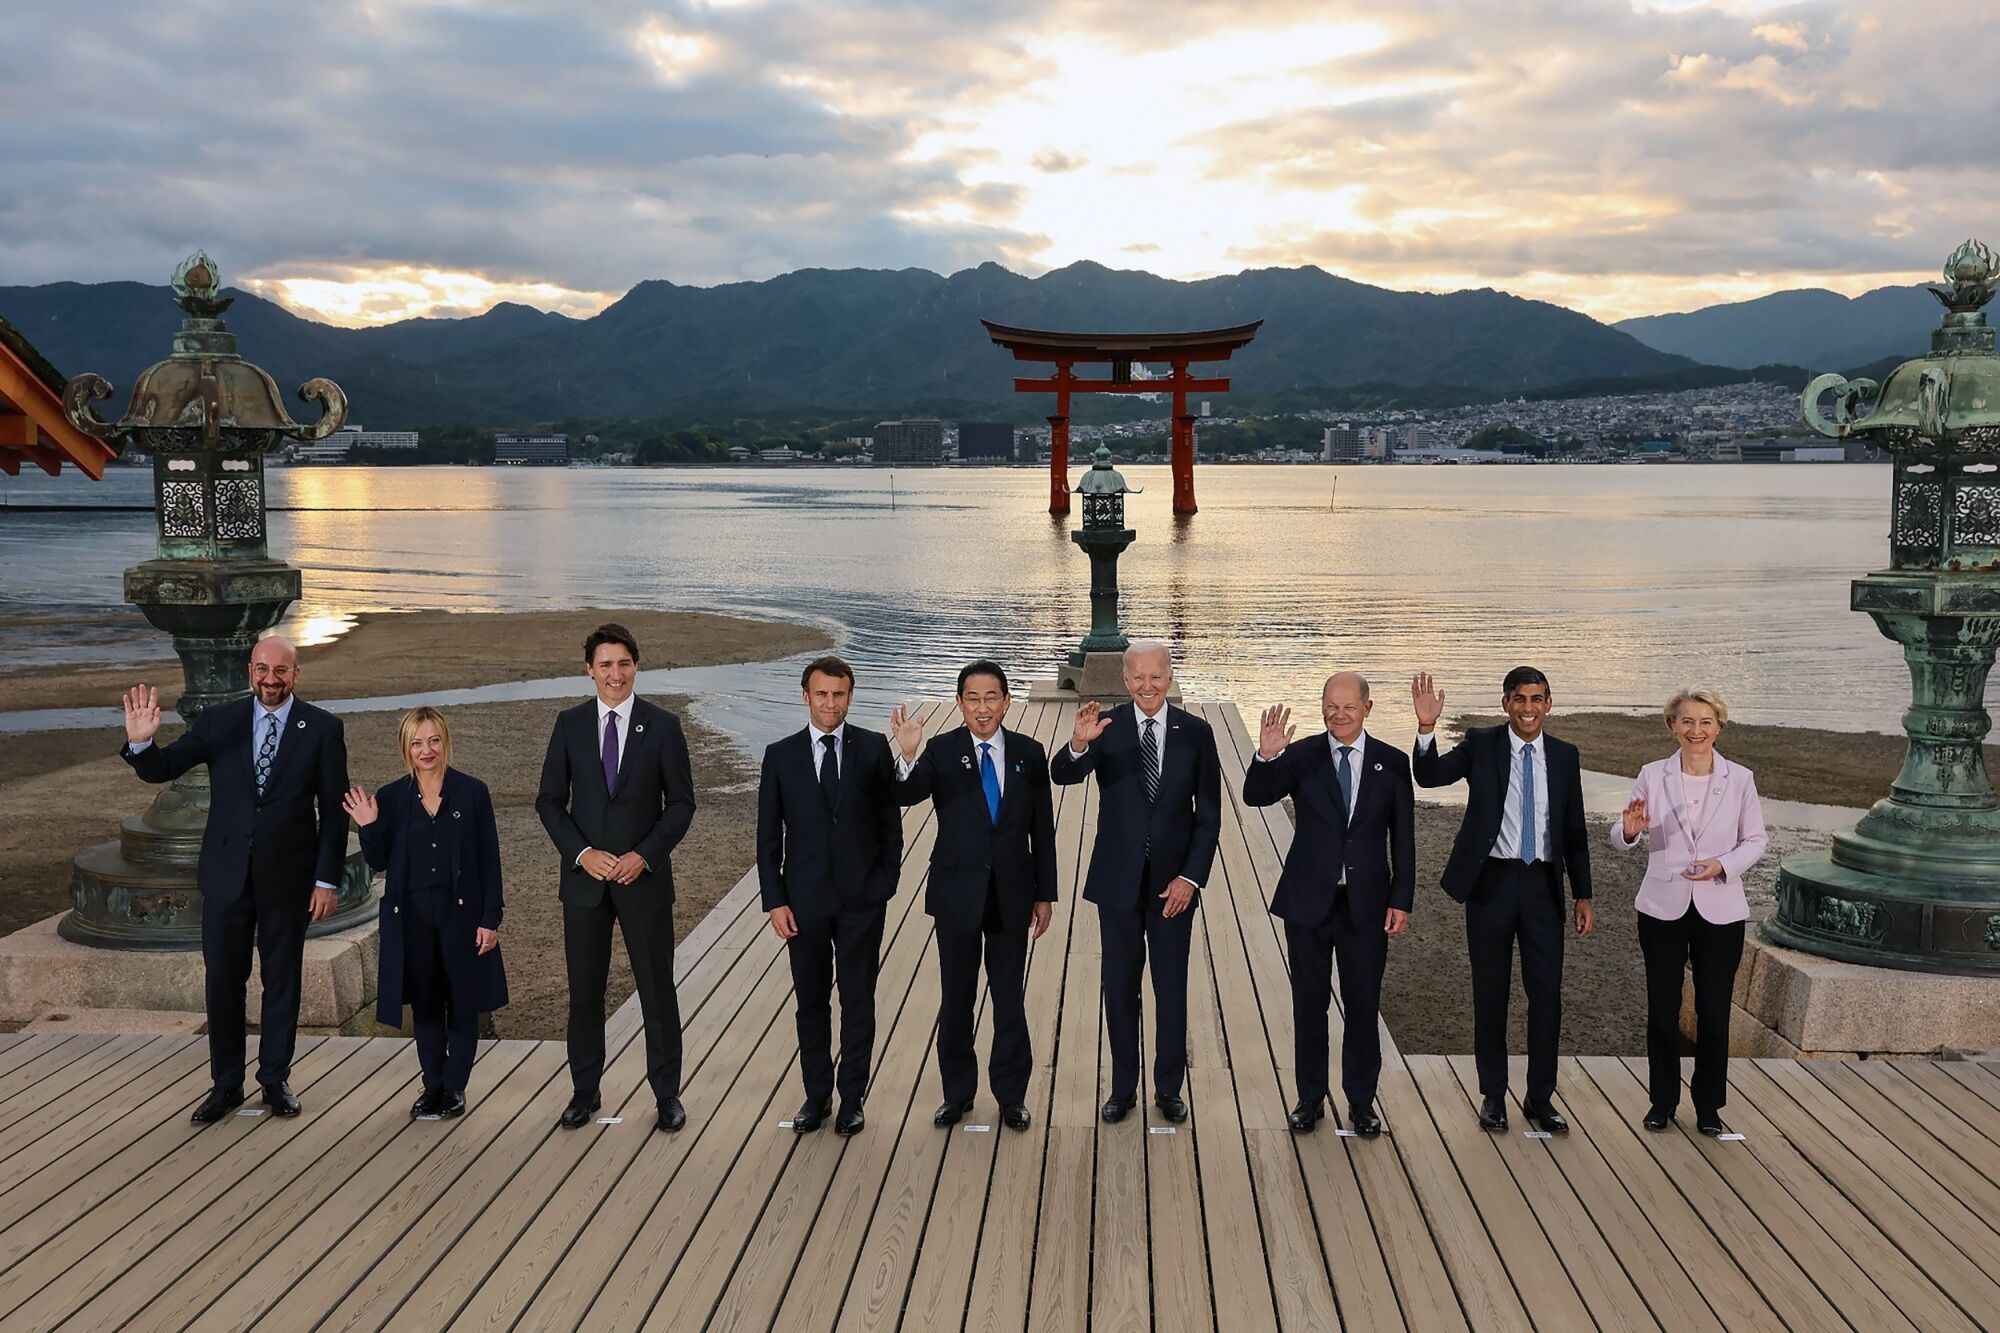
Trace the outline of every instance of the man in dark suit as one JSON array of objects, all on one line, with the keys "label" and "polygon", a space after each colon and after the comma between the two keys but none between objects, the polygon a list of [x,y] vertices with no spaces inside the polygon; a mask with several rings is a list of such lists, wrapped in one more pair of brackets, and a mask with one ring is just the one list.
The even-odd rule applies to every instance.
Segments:
[{"label": "man in dark suit", "polygon": [[934,920],[942,991],[936,1048],[945,1099],[933,1117],[940,1128],[956,1124],[973,1107],[977,1084],[974,1013],[983,950],[994,1024],[988,1076],[1007,1127],[1025,1131],[1031,1122],[1025,1096],[1032,1071],[1032,1049],[1023,1002],[1028,945],[1047,930],[1057,892],[1053,805],[1045,751],[1033,737],[1001,727],[1011,699],[1005,672],[994,662],[979,659],[959,671],[956,698],[965,724],[923,744],[923,725],[901,706],[892,712],[891,728],[899,752],[895,798],[905,806],[930,797],[938,825],[927,881],[926,911]]},{"label": "man in dark suit", "polygon": [[[807,665],[800,680],[809,719],[806,727],[766,748],[759,788],[757,859],[763,905],[779,938],[786,941],[797,1001],[797,1029],[806,1100],[792,1121],[797,1133],[816,1131],[829,1115],[836,1085],[841,1099],[834,1132],[846,1137],[862,1129],[875,1029],[875,989],[886,907],[898,884],[903,840],[900,808],[892,790],[895,774],[887,737],[847,723],[854,682],[852,668],[839,657],[826,656]],[[841,1006],[841,1042],[837,1075],[831,1052],[831,995],[837,979]]]},{"label": "man in dark suit", "polygon": [[1213,862],[1220,831],[1220,763],[1209,723],[1166,702],[1173,684],[1171,650],[1160,641],[1140,640],[1125,651],[1123,680],[1133,706],[1102,710],[1092,701],[1078,709],[1071,744],[1054,756],[1051,776],[1056,784],[1078,784],[1095,772],[1099,786],[1099,819],[1083,898],[1097,905],[1100,922],[1104,1003],[1112,1063],[1112,1086],[1100,1112],[1107,1123],[1122,1120],[1136,1102],[1140,1057],[1140,984],[1150,948],[1155,1014],[1154,1100],[1168,1120],[1183,1122],[1189,1112],[1181,1095],[1186,1073],[1186,986],[1194,907]]},{"label": "man in dark suit", "polygon": [[1365,1138],[1379,1135],[1382,1125],[1373,1105],[1381,1064],[1378,1013],[1388,938],[1408,928],[1414,889],[1414,799],[1407,755],[1364,731],[1372,707],[1367,680],[1355,672],[1331,676],[1322,689],[1325,735],[1294,744],[1289,709],[1269,708],[1262,715],[1259,749],[1244,778],[1243,797],[1248,806],[1269,806],[1290,795],[1294,802],[1294,837],[1271,903],[1271,913],[1284,921],[1291,968],[1298,1100],[1288,1119],[1294,1132],[1312,1132],[1329,1091],[1328,1015],[1333,965],[1337,957],[1344,1016],[1342,1083],[1349,1109],[1349,1126]]},{"label": "man in dark suit", "polygon": [[687,1119],[680,1100],[681,1032],[674,973],[673,888],[670,854],[690,827],[696,806],[687,745],[678,717],[633,695],[640,653],[632,635],[620,625],[606,624],[593,631],[583,643],[587,672],[596,686],[596,698],[559,714],[547,751],[535,807],[561,858],[560,884],[569,988],[568,1053],[574,1093],[559,1122],[564,1129],[582,1127],[601,1106],[599,1083],[605,1061],[604,1010],[614,920],[623,933],[642,1013],[650,1085],[658,1105],[657,1129],[677,1132]]},{"label": "man in dark suit", "polygon": [[1574,927],[1578,936],[1589,935],[1594,923],[1587,831],[1577,749],[1542,730],[1553,701],[1549,683],[1538,669],[1522,666],[1507,673],[1500,700],[1509,724],[1468,730],[1454,750],[1440,756],[1433,733],[1445,700],[1427,672],[1414,677],[1412,689],[1418,732],[1411,763],[1416,783],[1430,789],[1465,780],[1469,787],[1465,813],[1440,884],[1453,899],[1464,904],[1474,998],[1474,1040],[1482,1103],[1479,1119],[1484,1129],[1505,1130],[1508,1079],[1506,1029],[1515,942],[1519,942],[1522,982],[1528,1005],[1528,1075],[1522,1111],[1532,1127],[1566,1134],[1567,1122],[1553,1109],[1559,1037],[1564,926],[1563,887],[1566,876],[1575,897]]},{"label": "man in dark suit", "polygon": [[301,1107],[288,1085],[299,1008],[304,939],[309,925],[333,914],[343,873],[348,822],[342,806],[347,778],[343,726],[336,717],[294,696],[299,671],[294,646],[275,635],[258,641],[250,655],[250,697],[204,708],[181,737],[163,748],[152,744],[161,723],[157,689],[136,686],[124,698],[127,764],[148,783],[169,783],[197,765],[209,766],[210,805],[197,872],[202,898],[202,935],[212,1088],[191,1116],[195,1124],[211,1124],[242,1104],[245,1067],[245,993],[255,945],[262,987],[258,1072],[263,1101],[277,1116],[297,1116]]}]

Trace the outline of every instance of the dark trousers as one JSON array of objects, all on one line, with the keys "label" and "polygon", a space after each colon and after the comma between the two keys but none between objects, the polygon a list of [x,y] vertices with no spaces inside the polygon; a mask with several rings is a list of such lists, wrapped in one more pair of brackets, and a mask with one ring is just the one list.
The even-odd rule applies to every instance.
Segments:
[{"label": "dark trousers", "polygon": [[1154,1012],[1154,1087],[1159,1095],[1179,1096],[1186,1076],[1186,986],[1195,906],[1170,919],[1164,915],[1165,901],[1144,886],[1151,882],[1149,867],[1141,873],[1141,903],[1135,910],[1123,911],[1099,906],[1103,989],[1107,1034],[1112,1056],[1111,1096],[1126,1098],[1136,1097],[1140,1063],[1140,987],[1150,948]]},{"label": "dark trousers", "polygon": [[1647,1038],[1651,1105],[1669,1111],[1678,1106],[1680,1090],[1680,1013],[1685,973],[1692,970],[1697,1030],[1692,1094],[1697,1113],[1718,1111],[1726,1104],[1729,1022],[1734,979],[1745,944],[1745,922],[1714,924],[1702,918],[1692,904],[1679,919],[1668,921],[1639,912],[1637,918],[1638,936],[1645,964],[1648,1008]]},{"label": "dark trousers", "polygon": [[[800,1067],[808,1100],[816,1104],[831,1097],[837,1086],[843,1104],[861,1105],[868,1087],[875,1030],[875,991],[884,926],[885,904],[817,919],[797,918],[798,933],[786,943],[795,988]],[[837,1075],[832,1053],[831,996],[837,982],[840,1001],[840,1048]]]},{"label": "dark trousers", "polygon": [[411,1007],[415,1042],[426,1090],[445,1089],[463,1093],[468,1084],[477,1046],[477,1009],[454,1001],[444,950],[444,931],[450,928],[450,892],[436,887],[411,891],[408,900],[410,910],[403,915],[405,956],[404,994]]},{"label": "dark trousers", "polygon": [[246,989],[255,948],[262,988],[257,1082],[267,1087],[288,1080],[295,1044],[300,997],[303,946],[309,919],[309,888],[302,892],[295,880],[276,888],[272,876],[260,876],[254,867],[243,891],[232,903],[218,904],[203,895],[202,938],[212,1080],[216,1086],[237,1087],[244,1083],[246,1060]]},{"label": "dark trousers", "polygon": [[1473,990],[1475,1056],[1482,1096],[1505,1096],[1508,1087],[1507,1020],[1515,943],[1519,944],[1522,986],[1527,1002],[1528,1067],[1526,1097],[1530,1104],[1548,1106],[1555,1090],[1561,1014],[1562,961],[1565,931],[1563,901],[1546,865],[1490,857],[1466,906],[1466,925]]},{"label": "dark trousers", "polygon": [[568,1056],[574,1091],[583,1096],[597,1096],[605,1059],[605,998],[610,963],[612,925],[615,920],[623,934],[641,1008],[647,1053],[647,1078],[658,1103],[680,1097],[682,1036],[674,976],[674,944],[671,903],[662,900],[656,888],[643,883],[635,885],[607,884],[601,902],[591,906],[563,905],[569,991]]},{"label": "dark trousers", "polygon": [[988,1069],[989,1087],[1002,1106],[1024,1103],[1032,1070],[1032,1050],[1024,1003],[1024,983],[1029,940],[1026,926],[1012,931],[1002,928],[995,889],[989,884],[983,927],[973,931],[939,926],[936,931],[941,989],[937,1050],[944,1100],[956,1103],[972,1102],[977,1092],[977,1064],[974,1043],[974,1014],[983,952],[992,1018],[992,1037]]},{"label": "dark trousers", "polygon": [[1337,960],[1344,1024],[1341,1065],[1343,1091],[1350,1106],[1369,1106],[1375,1096],[1382,1060],[1378,1020],[1381,983],[1387,955],[1387,934],[1381,929],[1357,929],[1352,923],[1344,889],[1338,892],[1329,919],[1317,926],[1284,925],[1290,961],[1295,1034],[1295,1071],[1299,1100],[1317,1102],[1329,1094],[1329,1018],[1333,964]]}]

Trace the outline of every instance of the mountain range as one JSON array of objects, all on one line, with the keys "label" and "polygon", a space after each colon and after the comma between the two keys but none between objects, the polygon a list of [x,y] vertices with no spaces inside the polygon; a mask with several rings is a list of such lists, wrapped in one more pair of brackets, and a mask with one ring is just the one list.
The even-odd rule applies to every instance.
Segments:
[{"label": "mountain range", "polygon": [[[990,343],[979,321],[1068,330],[1191,330],[1264,320],[1256,340],[1228,364],[1231,408],[1308,406],[1363,389],[1380,398],[1537,394],[1586,381],[1609,386],[1718,381],[1686,353],[1667,350],[1558,306],[1484,289],[1441,294],[1400,292],[1343,279],[1316,268],[1266,269],[1185,282],[1083,261],[1030,279],[990,263],[946,276],[923,270],[801,270],[767,280],[704,287],[645,281],[592,318],[576,319],[506,303],[472,319],[417,319],[361,330],[319,324],[240,290],[226,318],[248,357],[267,368],[287,391],[314,375],[332,378],[348,392],[352,420],[380,429],[454,423],[509,427],[576,419],[695,418],[809,409],[841,414],[980,411],[1025,422],[1048,410],[1040,398],[1014,395],[1011,378],[1024,368]],[[118,282],[0,288],[0,312],[66,374],[96,370],[124,394],[138,371],[166,354],[180,317],[166,288]]]},{"label": "mountain range", "polygon": [[1915,357],[1927,351],[1930,332],[1938,326],[1941,308],[1923,285],[1879,288],[1853,298],[1822,289],[1789,290],[1746,301],[1717,305],[1690,312],[1627,319],[1613,326],[1656,350],[1714,365],[1744,368],[1779,362],[1818,371],[1845,370]]}]

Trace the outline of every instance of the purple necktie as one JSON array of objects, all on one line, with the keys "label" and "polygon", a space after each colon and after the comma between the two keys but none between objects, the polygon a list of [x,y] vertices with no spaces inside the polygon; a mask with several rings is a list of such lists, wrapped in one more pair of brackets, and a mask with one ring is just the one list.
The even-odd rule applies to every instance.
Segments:
[{"label": "purple necktie", "polygon": [[614,792],[619,764],[619,752],[617,726],[619,716],[614,712],[608,712],[602,746],[602,763],[607,793]]}]

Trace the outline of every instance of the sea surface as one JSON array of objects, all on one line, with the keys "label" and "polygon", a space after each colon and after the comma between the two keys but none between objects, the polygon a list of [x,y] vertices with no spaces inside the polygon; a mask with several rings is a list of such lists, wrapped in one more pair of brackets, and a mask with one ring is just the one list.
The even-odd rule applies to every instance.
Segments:
[{"label": "sea surface", "polygon": [[[1558,708],[1652,709],[1683,682],[1715,684],[1740,720],[1894,732],[1909,693],[1900,651],[1847,605],[1850,580],[1887,562],[1890,469],[1863,465],[1369,467],[1198,466],[1199,515],[1175,520],[1165,467],[1131,467],[1128,521],[1139,535],[1119,564],[1126,632],[1170,639],[1188,696],[1293,704],[1313,728],[1319,682],[1334,669],[1359,669],[1375,683],[1374,731],[1407,741],[1410,674],[1433,671],[1451,709],[1493,706],[1508,668],[1530,662],[1550,675]],[[291,631],[310,640],[338,634],[358,613],[433,608],[495,611],[595,606],[694,608],[798,619],[829,627],[859,672],[859,715],[877,719],[894,700],[947,694],[963,661],[990,654],[1026,683],[1046,676],[1088,628],[1088,561],[1069,539],[1079,520],[1046,514],[1047,473],[1037,469],[274,468],[269,472],[271,549],[306,574]],[[150,469],[119,467],[99,484],[78,476],[0,478],[0,666],[103,666],[159,656],[161,636],[122,612],[121,571],[154,553],[151,513],[91,511],[80,506],[150,506]],[[797,714],[796,664],[653,674],[644,688],[700,688],[717,720],[748,740],[790,729]],[[550,697],[582,692],[568,662],[550,664]],[[531,683],[477,697],[542,694]],[[4,507],[78,505],[72,513]]]}]

